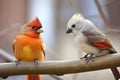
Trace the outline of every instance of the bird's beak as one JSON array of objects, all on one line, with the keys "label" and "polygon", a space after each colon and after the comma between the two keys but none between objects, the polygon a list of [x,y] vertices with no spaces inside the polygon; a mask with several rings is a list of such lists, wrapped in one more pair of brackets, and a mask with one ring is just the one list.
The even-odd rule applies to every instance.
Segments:
[{"label": "bird's beak", "polygon": [[41,28],[40,28],[35,31],[39,33],[41,33],[45,31],[41,30]]},{"label": "bird's beak", "polygon": [[69,29],[65,32],[68,34],[68,33],[72,33],[72,29]]}]

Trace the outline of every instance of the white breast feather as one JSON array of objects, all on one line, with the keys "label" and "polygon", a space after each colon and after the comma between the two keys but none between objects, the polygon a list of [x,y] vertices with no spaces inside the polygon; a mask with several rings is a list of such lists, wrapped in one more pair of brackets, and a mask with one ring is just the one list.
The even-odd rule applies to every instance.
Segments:
[{"label": "white breast feather", "polygon": [[84,34],[81,33],[80,34],[75,36],[75,42],[78,48],[79,49],[80,49],[86,53],[88,53],[99,54],[100,50],[86,43],[86,37],[82,35]]}]

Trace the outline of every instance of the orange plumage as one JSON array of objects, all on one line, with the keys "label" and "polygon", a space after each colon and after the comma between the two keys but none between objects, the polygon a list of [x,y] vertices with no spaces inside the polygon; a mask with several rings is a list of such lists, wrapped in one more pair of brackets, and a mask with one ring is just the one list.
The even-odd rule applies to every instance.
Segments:
[{"label": "orange plumage", "polygon": [[[29,22],[24,25],[21,30],[22,30],[22,33],[18,34],[15,39],[14,41],[13,48],[14,54],[17,60],[23,61],[25,62],[29,62],[37,60],[42,61],[44,60],[45,54],[45,45],[40,35],[41,32],[44,32],[41,30],[42,26],[38,18],[36,16],[36,18]],[[28,75],[27,78],[27,80],[40,80],[40,79],[39,75]]]}]

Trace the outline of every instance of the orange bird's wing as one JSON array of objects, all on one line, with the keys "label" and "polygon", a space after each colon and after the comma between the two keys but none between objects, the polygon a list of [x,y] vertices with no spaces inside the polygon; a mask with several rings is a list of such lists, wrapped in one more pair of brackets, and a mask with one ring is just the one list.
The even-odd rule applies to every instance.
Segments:
[{"label": "orange bird's wing", "polygon": [[105,49],[109,50],[113,53],[116,53],[116,50],[113,48],[111,43],[109,39],[104,35],[100,33],[92,32],[88,31],[84,31],[83,34],[85,35],[87,39],[87,43],[91,45],[100,49]]},{"label": "orange bird's wing", "polygon": [[45,57],[45,52],[46,46],[44,42],[43,41],[42,39],[42,44],[41,48],[44,54]]}]

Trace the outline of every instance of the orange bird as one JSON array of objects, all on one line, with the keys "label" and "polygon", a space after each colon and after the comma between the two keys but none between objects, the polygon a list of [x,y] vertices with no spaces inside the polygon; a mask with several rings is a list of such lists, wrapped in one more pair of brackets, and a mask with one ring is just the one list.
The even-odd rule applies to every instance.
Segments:
[{"label": "orange bird", "polygon": [[[13,47],[13,51],[15,56],[18,62],[19,61],[29,62],[33,61],[35,62],[38,61],[43,61],[45,56],[45,45],[42,38],[41,39],[40,33],[44,32],[43,31],[42,29],[41,31],[42,25],[38,18],[37,17],[35,18],[31,21],[22,26],[20,32],[16,37],[14,41]],[[40,80],[40,76],[38,75],[27,75],[27,80]]]}]

